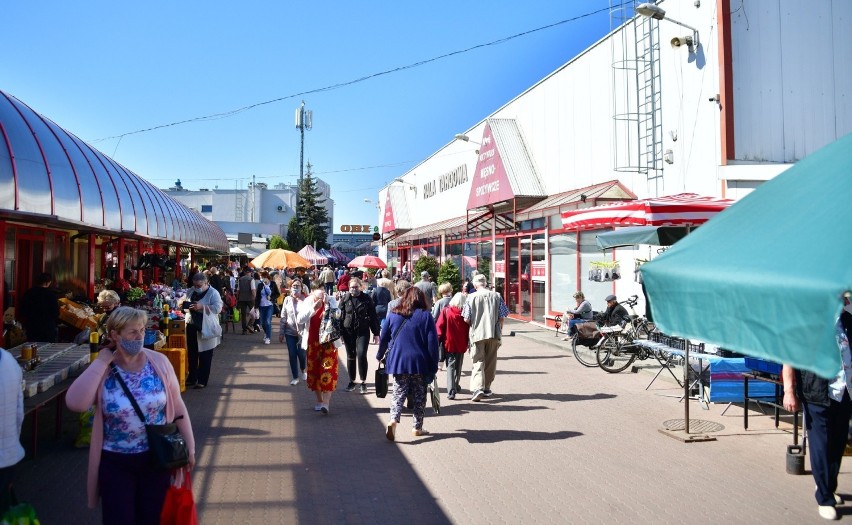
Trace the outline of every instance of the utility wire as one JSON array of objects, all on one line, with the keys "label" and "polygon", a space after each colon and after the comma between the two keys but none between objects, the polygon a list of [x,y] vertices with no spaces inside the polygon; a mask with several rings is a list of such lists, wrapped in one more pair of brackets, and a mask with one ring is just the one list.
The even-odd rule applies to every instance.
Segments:
[{"label": "utility wire", "polygon": [[312,94],[324,92],[349,86],[382,76],[422,66],[440,60],[490,46],[502,44],[521,37],[579,20],[610,10],[610,7],[600,9],[547,25],[486,43],[480,44],[464,49],[455,51],[406,65],[368,75],[352,80],[301,92],[245,106],[232,110],[183,120],[136,130],[116,135],[93,140],[90,142],[95,143],[113,139],[120,139],[126,136],[148,132],[189,123],[227,118],[248,110],[262,106]]}]

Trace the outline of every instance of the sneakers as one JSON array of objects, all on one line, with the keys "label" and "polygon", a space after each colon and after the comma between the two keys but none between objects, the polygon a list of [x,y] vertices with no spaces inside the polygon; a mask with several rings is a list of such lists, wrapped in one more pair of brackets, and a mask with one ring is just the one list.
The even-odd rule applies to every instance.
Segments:
[{"label": "sneakers", "polygon": [[835,493],[833,494],[836,505],[842,505],[844,504],[844,500],[843,499],[839,494]]},{"label": "sneakers", "polygon": [[316,412],[320,412],[322,409],[323,404],[316,404],[314,408],[315,413]]},{"label": "sneakers", "polygon": [[348,392],[351,392],[355,390],[356,389],[356,385],[355,382],[349,382],[345,390]]},{"label": "sneakers", "polygon": [[451,389],[447,396],[448,399],[453,400],[456,398],[456,391]]},{"label": "sneakers", "polygon": [[838,518],[837,512],[834,506],[820,505],[818,508],[818,512],[820,516],[824,519],[831,520],[837,520]]},{"label": "sneakers", "polygon": [[427,435],[430,433],[424,429],[420,428],[422,429],[412,429],[412,435],[416,437]]},{"label": "sneakers", "polygon": [[307,376],[306,372],[303,371],[302,374],[302,380],[307,380]]},{"label": "sneakers", "polygon": [[297,378],[293,379],[292,379],[289,384],[292,386],[297,385],[299,383],[299,379]]},{"label": "sneakers", "polygon": [[271,342],[269,338],[264,338],[263,344],[267,345],[271,344]]},{"label": "sneakers", "polygon": [[329,406],[326,404],[322,404],[320,408],[320,412],[325,415],[329,414]]},{"label": "sneakers", "polygon": [[475,402],[479,402],[484,396],[484,392],[481,390],[476,390],[472,395],[471,400]]},{"label": "sneakers", "polygon": [[493,392],[489,389],[484,389],[483,392],[484,397],[491,397],[493,394]]},{"label": "sneakers", "polygon": [[367,394],[368,390],[366,385],[365,383],[361,383],[360,388],[360,393],[363,394]]}]

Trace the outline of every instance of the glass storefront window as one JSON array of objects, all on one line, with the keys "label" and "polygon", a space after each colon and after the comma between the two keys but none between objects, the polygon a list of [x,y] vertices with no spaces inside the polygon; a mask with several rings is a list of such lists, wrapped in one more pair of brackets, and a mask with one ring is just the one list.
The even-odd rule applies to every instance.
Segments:
[{"label": "glass storefront window", "polygon": [[611,253],[604,254],[597,245],[596,236],[606,230],[594,230],[596,231],[580,232],[580,278],[583,280],[580,289],[584,292],[586,299],[590,301],[594,310],[601,311],[605,309],[605,303],[604,298],[613,293],[613,282],[598,282],[588,280],[588,277],[592,261],[611,260],[612,256]]},{"label": "glass storefront window", "polygon": [[573,307],[575,303],[572,297],[573,292],[580,288],[577,282],[577,234],[572,232],[549,236],[550,265],[550,307],[551,311],[563,312],[569,307]]}]

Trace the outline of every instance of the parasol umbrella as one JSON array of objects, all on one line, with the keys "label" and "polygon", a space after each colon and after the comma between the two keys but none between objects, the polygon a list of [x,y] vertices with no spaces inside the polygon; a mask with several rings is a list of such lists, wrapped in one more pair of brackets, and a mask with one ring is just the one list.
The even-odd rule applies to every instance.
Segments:
[{"label": "parasol umbrella", "polygon": [[255,268],[272,268],[276,269],[289,268],[307,268],[311,266],[311,263],[295,252],[289,250],[279,249],[271,249],[262,253],[248,263]]},{"label": "parasol umbrella", "polygon": [[824,377],[834,377],[841,365],[834,327],[842,306],[842,295],[852,289],[852,247],[845,230],[852,221],[852,185],[848,179],[852,169],[852,133],[797,162],[791,168],[765,183],[652,261],[644,265],[642,272],[655,321],[664,332],[709,342],[735,351],[812,371]]},{"label": "parasol umbrella", "polygon": [[644,244],[658,246],[670,246],[687,235],[690,231],[688,226],[637,226],[620,228],[597,235],[597,245],[604,250],[612,248]]},{"label": "parasol umbrella", "polygon": [[306,245],[297,253],[310,262],[310,265],[320,266],[328,264],[328,258],[319,253],[312,245]]},{"label": "parasol umbrella", "polygon": [[373,268],[382,269],[387,267],[387,265],[383,260],[378,257],[367,255],[355,257],[348,264],[349,267],[358,268]]}]

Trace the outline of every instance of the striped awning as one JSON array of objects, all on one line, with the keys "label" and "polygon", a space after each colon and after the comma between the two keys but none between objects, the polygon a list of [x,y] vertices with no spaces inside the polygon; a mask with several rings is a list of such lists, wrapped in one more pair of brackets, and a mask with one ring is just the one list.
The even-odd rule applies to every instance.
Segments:
[{"label": "striped awning", "polygon": [[561,213],[563,227],[569,229],[596,229],[623,226],[666,226],[681,225],[686,226],[702,224],[731,205],[735,201],[687,193],[670,196],[632,201],[577,210],[566,211]]},{"label": "striped awning", "polygon": [[309,261],[312,265],[317,266],[328,264],[328,258],[319,253],[319,252],[310,245],[306,245],[300,250],[297,253]]}]

